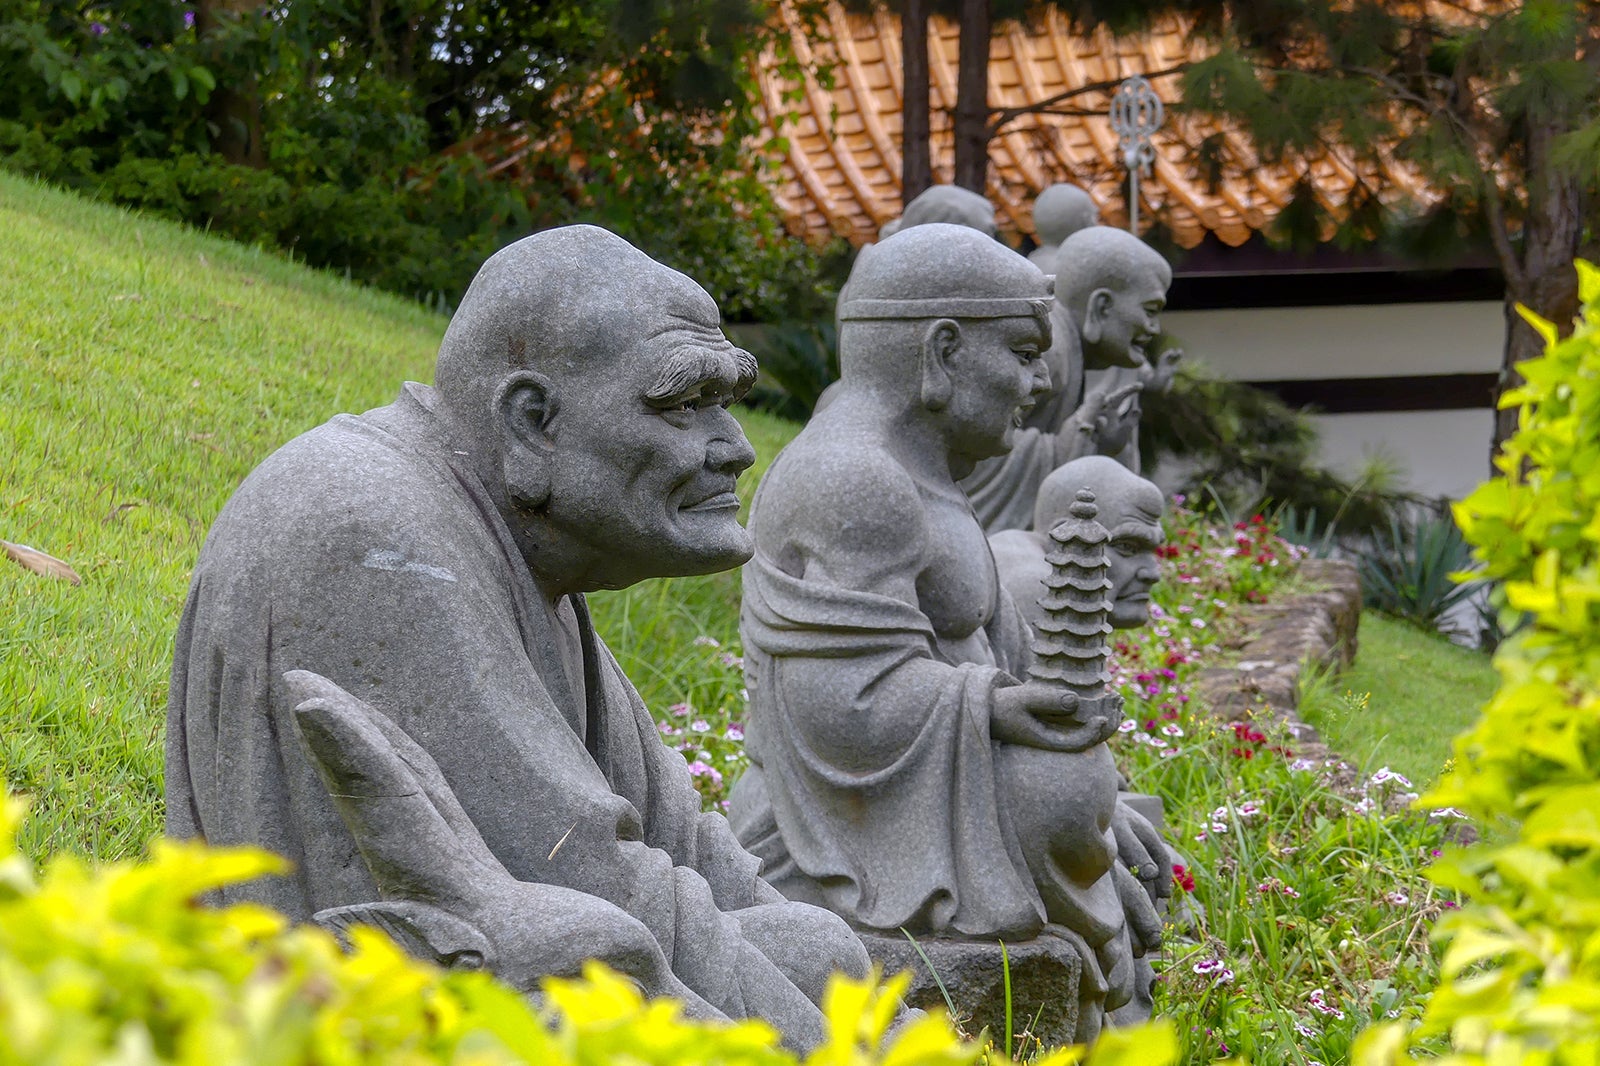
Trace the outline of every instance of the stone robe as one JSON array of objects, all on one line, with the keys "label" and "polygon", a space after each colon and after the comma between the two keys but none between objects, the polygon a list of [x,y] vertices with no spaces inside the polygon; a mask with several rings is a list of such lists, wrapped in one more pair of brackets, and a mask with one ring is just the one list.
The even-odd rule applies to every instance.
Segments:
[{"label": "stone robe", "polygon": [[987,631],[999,659],[985,663],[944,661],[930,621],[915,607],[895,598],[792,577],[774,564],[759,547],[745,568],[741,632],[751,707],[746,746],[752,764],[735,788],[730,818],[741,841],[763,860],[764,876],[787,896],[827,906],[861,928],[1021,939],[1039,934],[1046,911],[1003,810],[989,725],[993,688],[1015,682],[1006,669],[1023,646],[1021,617],[1005,596]]},{"label": "stone robe", "polygon": [[[295,736],[283,673],[297,668],[321,674],[382,711],[431,755],[490,850],[516,879],[563,886],[608,900],[648,926],[682,982],[730,1017],[759,1014],[778,1024],[816,1010],[742,931],[739,915],[786,906],[719,815],[702,813],[682,757],[664,746],[641,699],[590,625],[582,596],[544,602],[503,520],[475,476],[445,442],[431,388],[409,384],[397,403],[357,416],[342,415],[289,443],[253,472],[221,513],[200,556],[177,638],[168,714],[167,766],[168,828],[171,835],[262,847],[293,860],[293,874],[224,889],[224,900],[256,899],[303,921],[319,910],[378,899],[367,867]],[[811,908],[795,908],[844,936],[841,958],[861,951],[842,923]],[[820,1035],[820,1014],[793,1027]]]}]

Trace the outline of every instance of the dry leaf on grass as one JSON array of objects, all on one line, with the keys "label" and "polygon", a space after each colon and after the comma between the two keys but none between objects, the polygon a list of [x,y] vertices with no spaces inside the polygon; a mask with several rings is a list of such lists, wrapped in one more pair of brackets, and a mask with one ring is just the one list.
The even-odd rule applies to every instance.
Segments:
[{"label": "dry leaf on grass", "polygon": [[0,547],[6,556],[32,572],[68,581],[75,585],[81,585],[81,578],[73,568],[65,562],[29,546],[0,540]]}]

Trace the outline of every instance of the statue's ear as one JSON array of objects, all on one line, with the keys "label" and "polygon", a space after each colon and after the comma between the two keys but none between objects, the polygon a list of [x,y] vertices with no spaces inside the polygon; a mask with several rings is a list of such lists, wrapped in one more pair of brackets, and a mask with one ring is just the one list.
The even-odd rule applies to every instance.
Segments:
[{"label": "statue's ear", "polygon": [[1084,340],[1089,343],[1097,343],[1101,338],[1115,302],[1115,294],[1109,289],[1101,288],[1093,291],[1088,298],[1081,330]]},{"label": "statue's ear", "polygon": [[558,402],[554,386],[548,378],[530,369],[520,369],[507,375],[498,386],[493,401],[496,424],[500,427],[503,443],[503,473],[507,491],[513,503],[528,509],[537,509],[547,501],[549,493],[549,465],[554,452],[551,424],[557,412]]},{"label": "statue's ear", "polygon": [[939,411],[947,406],[953,393],[954,385],[949,363],[962,344],[962,332],[959,323],[951,319],[939,319],[928,326],[921,343],[920,360],[921,400],[930,411]]}]

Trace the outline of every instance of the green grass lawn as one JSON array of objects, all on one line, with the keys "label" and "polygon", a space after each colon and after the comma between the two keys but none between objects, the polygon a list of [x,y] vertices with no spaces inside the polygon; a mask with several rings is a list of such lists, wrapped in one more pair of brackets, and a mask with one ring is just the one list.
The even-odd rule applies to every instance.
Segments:
[{"label": "green grass lawn", "polygon": [[1330,748],[1369,772],[1385,765],[1404,774],[1419,786],[1435,781],[1450,755],[1453,738],[1473,723],[1497,685],[1489,655],[1455,645],[1443,636],[1368,610],[1361,616],[1357,660],[1350,671],[1310,682],[1302,700],[1301,714],[1322,733]]},{"label": "green grass lawn", "polygon": [[[108,858],[136,852],[161,828],[162,737],[171,644],[193,563],[209,524],[240,480],[280,443],[342,411],[360,411],[390,401],[402,379],[427,380],[445,320],[401,299],[362,289],[272,255],[0,175],[0,418],[0,539],[22,542],[69,561],[84,579],[81,587],[37,576],[0,557],[0,766],[7,788],[33,798],[22,844],[33,855],[69,849]],[[596,618],[650,698],[685,672],[660,663],[704,630],[726,637],[736,629],[737,577],[649,585],[596,603]],[[741,414],[764,462],[795,429],[758,413]],[[655,641],[643,662],[634,638]]]}]

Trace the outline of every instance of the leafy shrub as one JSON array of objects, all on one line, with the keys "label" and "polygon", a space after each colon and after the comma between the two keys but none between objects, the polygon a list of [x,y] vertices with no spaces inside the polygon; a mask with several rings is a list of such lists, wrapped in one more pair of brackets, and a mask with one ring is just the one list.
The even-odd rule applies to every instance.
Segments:
[{"label": "leafy shrub", "polygon": [[[557,1066],[606,1063],[795,1066],[797,1058],[776,1045],[776,1032],[760,1021],[717,1024],[689,1022],[673,1001],[645,1002],[630,982],[592,963],[581,980],[547,980],[541,1009],[484,973],[443,972],[411,959],[380,932],[356,928],[348,955],[329,934],[251,904],[215,910],[193,905],[194,897],[219,886],[282,870],[284,862],[262,852],[158,841],[146,862],[119,862],[94,870],[74,857],[58,857],[37,877],[14,843],[23,803],[0,797],[0,1061],[41,1064],[111,1061],[196,1064],[523,1063]],[[885,1038],[907,978],[882,984],[836,979],[824,1003],[830,1038],[805,1061],[815,1066],[962,1066],[977,1061],[984,1049],[961,1041],[938,1015],[914,1020],[892,1039]],[[1171,1063],[1174,1039],[1168,1029],[1119,1034],[1093,1059],[1104,1066]],[[1055,1066],[1078,1062],[1080,1053],[1064,1049],[1042,1060]]]},{"label": "leafy shrub", "polygon": [[1447,612],[1479,591],[1482,582],[1457,580],[1456,575],[1471,565],[1471,552],[1455,522],[1447,516],[1424,516],[1408,522],[1393,514],[1386,532],[1375,537],[1358,557],[1364,601],[1368,607],[1433,630]]},{"label": "leafy shrub", "polygon": [[1586,309],[1570,338],[1559,339],[1555,326],[1523,311],[1548,342],[1545,354],[1518,367],[1527,382],[1503,396],[1502,405],[1520,407],[1519,427],[1495,462],[1501,473],[1456,506],[1456,515],[1488,578],[1502,582],[1508,609],[1528,615],[1527,625],[1505,638],[1494,658],[1502,683],[1475,728],[1457,740],[1454,767],[1424,802],[1459,808],[1491,828],[1486,842],[1450,855],[1433,869],[1433,880],[1465,896],[1466,906],[1438,924],[1442,981],[1415,1031],[1399,1024],[1375,1030],[1364,1039],[1356,1060],[1366,1066],[1383,1066],[1410,1061],[1406,1048],[1418,1037],[1445,1036],[1452,1051],[1438,1061],[1453,1066],[1496,1064],[1571,1066],[1600,1062],[1600,516],[1600,269],[1579,263],[1580,297]]}]

